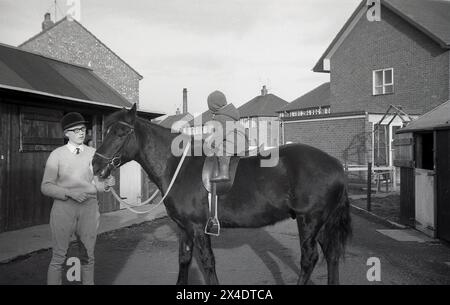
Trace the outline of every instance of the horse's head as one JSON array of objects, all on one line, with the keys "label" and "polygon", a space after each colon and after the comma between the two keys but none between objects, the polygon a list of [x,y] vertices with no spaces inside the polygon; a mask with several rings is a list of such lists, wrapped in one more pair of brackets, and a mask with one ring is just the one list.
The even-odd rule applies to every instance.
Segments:
[{"label": "horse's head", "polygon": [[104,137],[102,145],[98,148],[92,161],[94,173],[102,178],[108,177],[113,169],[115,169],[133,159],[137,152],[135,129],[136,115],[136,104],[129,110],[123,109],[114,113],[107,118],[105,122],[105,127],[106,131]]}]

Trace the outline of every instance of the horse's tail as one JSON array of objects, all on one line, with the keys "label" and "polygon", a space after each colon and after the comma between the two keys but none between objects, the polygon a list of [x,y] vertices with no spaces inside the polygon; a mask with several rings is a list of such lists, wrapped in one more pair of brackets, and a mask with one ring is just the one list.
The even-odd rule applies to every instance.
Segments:
[{"label": "horse's tail", "polygon": [[348,197],[347,188],[346,184],[344,184],[337,207],[332,211],[323,227],[321,239],[321,244],[324,252],[332,252],[340,258],[344,257],[347,241],[352,237],[352,227],[350,213],[350,205]]}]

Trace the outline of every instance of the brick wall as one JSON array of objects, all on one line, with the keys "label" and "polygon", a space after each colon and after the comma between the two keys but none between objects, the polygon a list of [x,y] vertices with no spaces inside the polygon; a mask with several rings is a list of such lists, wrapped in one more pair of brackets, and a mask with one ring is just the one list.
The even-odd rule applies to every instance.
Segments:
[{"label": "brick wall", "polygon": [[[390,104],[402,105],[409,114],[421,114],[433,108],[449,99],[450,91],[450,52],[443,49],[428,37],[411,26],[386,8],[382,7],[382,20],[378,22],[368,22],[364,15],[331,58],[331,112],[337,112],[356,111],[360,110],[375,113],[384,113]],[[377,69],[394,67],[394,94],[372,96],[372,71]]]},{"label": "brick wall", "polygon": [[306,144],[321,149],[344,163],[361,165],[366,164],[371,158],[370,148],[371,146],[370,124],[365,117],[362,118],[353,118],[333,120],[307,121],[303,122],[299,121],[287,123],[284,124],[284,130],[285,142],[290,141],[296,143]]},{"label": "brick wall", "polygon": [[90,66],[98,76],[102,79],[132,103],[139,103],[139,76],[126,64],[75,21],[70,21],[66,19],[56,25],[42,34],[21,46],[22,49],[31,51],[51,57],[84,66]]}]

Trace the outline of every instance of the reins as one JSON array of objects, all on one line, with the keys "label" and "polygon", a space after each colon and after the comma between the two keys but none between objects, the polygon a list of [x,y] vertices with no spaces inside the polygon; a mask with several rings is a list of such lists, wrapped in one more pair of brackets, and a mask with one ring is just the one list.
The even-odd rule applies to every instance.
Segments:
[{"label": "reins", "polygon": [[147,214],[154,210],[155,209],[162,203],[169,193],[176,179],[187,154],[190,148],[190,143],[189,141],[184,151],[179,163],[166,192],[160,201],[153,207],[148,210],[144,211],[139,211],[133,208],[133,207],[137,207],[142,206],[148,203],[153,200],[156,195],[161,191],[157,190],[156,190],[151,197],[144,202],[138,205],[134,204],[130,204],[126,202],[117,195],[116,191],[112,188],[109,189],[113,195],[120,203],[124,204],[127,209],[137,214]]}]

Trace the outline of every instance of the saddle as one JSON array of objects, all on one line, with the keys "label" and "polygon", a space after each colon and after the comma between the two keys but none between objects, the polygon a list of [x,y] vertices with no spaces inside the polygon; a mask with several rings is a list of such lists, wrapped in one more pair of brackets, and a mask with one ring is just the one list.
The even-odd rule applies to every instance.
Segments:
[{"label": "saddle", "polygon": [[[202,178],[203,184],[205,188],[209,193],[213,193],[213,188],[210,179],[217,176],[219,170],[218,167],[218,161],[216,156],[206,157],[204,163],[202,173]],[[228,192],[231,188],[233,184],[238,164],[241,157],[237,156],[231,156],[229,168],[229,174],[230,180],[228,181],[214,183],[215,187],[216,195],[222,195]]]},{"label": "saddle", "polygon": [[[246,150],[243,156],[231,156],[229,168],[229,174],[230,180],[225,182],[219,182],[215,183],[216,187],[216,195],[223,195],[227,193],[231,188],[233,186],[234,180],[238,165],[240,159],[248,157],[255,154],[259,154],[263,147],[263,144],[254,151]],[[203,184],[205,188],[209,193],[213,193],[211,178],[217,176],[218,172],[218,162],[217,157],[213,156],[209,157],[206,157],[204,163],[202,173],[202,178]]]}]

